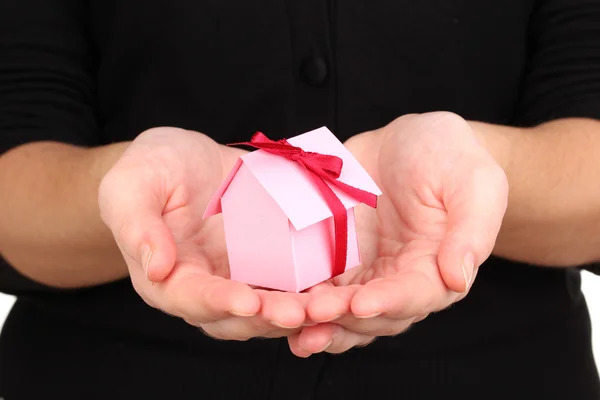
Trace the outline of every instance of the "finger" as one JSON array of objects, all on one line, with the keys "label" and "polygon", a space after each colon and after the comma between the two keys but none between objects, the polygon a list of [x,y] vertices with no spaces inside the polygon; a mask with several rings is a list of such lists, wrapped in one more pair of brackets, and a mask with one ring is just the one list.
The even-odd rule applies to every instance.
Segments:
[{"label": "finger", "polygon": [[367,336],[381,337],[398,335],[404,332],[416,321],[417,317],[412,317],[408,319],[393,319],[382,316],[379,316],[367,318],[357,318],[351,315],[347,315],[334,322],[347,330],[348,331]]},{"label": "finger", "polygon": [[291,352],[298,357],[305,358],[306,358],[313,354],[313,353],[300,347],[299,344],[300,332],[294,335],[288,336],[288,345],[290,349]]},{"label": "finger", "polygon": [[355,285],[349,286],[334,286],[330,281],[313,287],[309,292],[310,296],[307,307],[307,316],[311,321],[319,323],[333,321],[350,311],[350,303],[359,286]]},{"label": "finger", "polygon": [[312,327],[304,328],[299,334],[289,337],[288,341],[291,351],[296,355],[300,357],[307,357],[311,355],[323,352],[332,353],[342,353],[354,347],[366,345],[374,340],[374,337],[363,335],[348,331],[336,324],[332,323],[325,323]]},{"label": "finger", "polygon": [[325,352],[333,354],[340,354],[349,350],[356,347],[362,347],[366,346],[374,341],[377,338],[373,336],[363,335],[346,330],[339,335],[335,336],[332,344],[325,349]]},{"label": "finger", "polygon": [[111,230],[120,249],[130,258],[142,267],[147,278],[154,282],[162,281],[168,276],[174,267],[176,256],[176,246],[172,235],[162,218],[162,213],[165,202],[156,188],[157,180],[153,175],[152,171],[141,168],[122,167],[113,169],[105,176],[100,185],[98,198],[102,219]]},{"label": "finger", "polygon": [[192,321],[185,321],[193,325],[199,327],[206,334],[216,339],[225,340],[245,341],[254,338],[280,338],[298,334],[302,328],[286,329],[277,328],[265,321],[259,316],[254,317],[233,317],[210,323],[204,324]]},{"label": "finger", "polygon": [[159,214],[146,213],[142,214],[132,215],[124,224],[117,234],[119,247],[130,257],[137,261],[143,270],[146,278],[152,282],[160,282],[167,278],[172,271],[175,263],[176,255],[176,246],[173,236]]},{"label": "finger", "polygon": [[151,286],[147,290],[151,293],[147,296],[152,298],[154,304],[158,304],[164,311],[182,318],[200,323],[208,323],[235,316],[247,317],[257,315],[260,310],[261,302],[257,293],[247,285],[240,282],[234,281],[211,275],[203,269],[193,265],[176,266],[179,270],[165,281]]},{"label": "finger", "polygon": [[430,270],[437,271],[437,265],[427,265],[435,262],[434,255],[429,258],[425,258],[414,261],[421,264],[412,267],[409,272],[375,280],[359,288],[351,302],[351,311],[358,318],[372,318],[382,315],[389,318],[406,320],[418,316],[441,310],[454,302],[459,295],[447,289],[440,276],[431,275],[424,272]]},{"label": "finger", "polygon": [[505,174],[500,167],[490,162],[489,166],[467,170],[463,173],[456,173],[452,176],[460,176],[464,178],[459,180],[455,178],[448,185],[447,195],[444,201],[448,214],[448,231],[440,246],[438,258],[441,274],[448,288],[457,292],[466,292],[472,283],[474,268],[482,263],[491,253],[498,235],[507,204],[507,186]]},{"label": "finger", "polygon": [[208,335],[219,339],[232,340],[247,340],[254,337],[273,338],[285,337],[299,333],[305,318],[305,306],[307,299],[307,294],[302,294],[260,290],[254,291],[260,299],[261,305],[260,313],[254,316],[242,317],[231,317],[208,323],[191,321],[190,324],[201,327]]},{"label": "finger", "polygon": [[305,311],[308,300],[308,294],[304,293],[291,293],[275,291],[257,290],[256,292],[260,298],[261,306],[260,315],[273,326],[280,328],[286,329],[299,328],[305,321],[306,315]]}]

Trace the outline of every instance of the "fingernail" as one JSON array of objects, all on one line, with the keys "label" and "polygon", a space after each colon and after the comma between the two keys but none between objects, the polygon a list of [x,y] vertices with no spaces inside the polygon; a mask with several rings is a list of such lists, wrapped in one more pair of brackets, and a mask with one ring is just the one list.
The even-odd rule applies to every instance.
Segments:
[{"label": "fingernail", "polygon": [[336,320],[342,316],[339,314],[336,315],[330,318],[325,320],[320,320],[314,322],[318,323],[323,323],[330,322]]},{"label": "fingernail", "polygon": [[315,353],[320,353],[326,351],[333,343],[333,339],[331,340],[320,350]]},{"label": "fingernail", "polygon": [[230,310],[229,313],[235,316],[242,317],[251,317],[257,315],[257,313],[245,313],[238,311],[234,310]]},{"label": "fingernail", "polygon": [[142,261],[145,274],[145,275],[148,280],[148,270],[149,266],[153,253],[152,249],[149,244],[144,244],[142,248],[142,253],[141,251],[142,257]]},{"label": "fingernail", "polygon": [[286,326],[276,321],[271,321],[271,324],[277,327],[284,329],[294,329],[300,327],[298,326]]},{"label": "fingernail", "polygon": [[470,286],[473,273],[474,269],[474,257],[471,253],[467,253],[464,258],[461,266],[463,275],[463,276],[465,283],[465,290],[468,290]]},{"label": "fingernail", "polygon": [[314,322],[306,322],[301,325],[303,327],[310,327],[318,325],[318,323]]},{"label": "fingernail", "polygon": [[355,315],[356,318],[363,319],[373,318],[378,316],[381,315],[381,312],[377,312],[370,315],[363,316]]}]

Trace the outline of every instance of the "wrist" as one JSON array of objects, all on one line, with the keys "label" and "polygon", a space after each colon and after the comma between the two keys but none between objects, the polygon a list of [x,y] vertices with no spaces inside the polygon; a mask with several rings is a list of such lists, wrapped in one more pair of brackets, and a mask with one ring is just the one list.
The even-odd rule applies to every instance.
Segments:
[{"label": "wrist", "polygon": [[[0,187],[10,188],[7,204],[0,216],[1,221],[2,253],[15,269],[28,278],[52,287],[65,288],[82,287],[107,282],[125,277],[128,272],[108,229],[100,221],[97,199],[97,187],[102,175],[100,169],[102,148],[88,149],[55,142],[37,142],[28,144],[16,150],[5,160],[14,172],[1,178]],[[20,169],[13,166],[25,166]]]},{"label": "wrist", "polygon": [[526,129],[494,125],[475,121],[467,121],[472,129],[474,135],[478,141],[503,169],[508,176],[514,162],[515,152],[521,147],[521,143],[527,135]]}]

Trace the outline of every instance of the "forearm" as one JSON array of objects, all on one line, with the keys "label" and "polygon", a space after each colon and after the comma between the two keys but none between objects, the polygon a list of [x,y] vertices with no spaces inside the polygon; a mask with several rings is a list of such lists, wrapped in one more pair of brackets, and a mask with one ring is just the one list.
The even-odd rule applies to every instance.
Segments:
[{"label": "forearm", "polygon": [[0,157],[0,191],[2,202],[0,209],[0,254],[22,274],[36,281],[53,287],[70,288],[83,287],[113,281],[127,276],[126,266],[109,230],[100,219],[97,202],[97,191],[100,180],[127,147],[128,143],[122,143],[91,149],[85,149],[59,143],[47,142],[37,142],[21,146],[6,153]]},{"label": "forearm", "polygon": [[600,159],[600,122],[586,119],[559,120],[529,129],[519,129],[472,122],[473,128],[484,145],[505,169],[510,186],[509,205],[494,252],[498,256],[535,264],[554,266],[576,266],[600,260],[600,168],[598,163]]}]

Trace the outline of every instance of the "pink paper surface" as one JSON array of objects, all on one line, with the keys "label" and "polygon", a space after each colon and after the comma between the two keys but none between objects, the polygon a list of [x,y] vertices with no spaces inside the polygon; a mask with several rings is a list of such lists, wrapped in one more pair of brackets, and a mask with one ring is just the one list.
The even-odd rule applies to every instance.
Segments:
[{"label": "pink paper surface", "polygon": [[[333,218],[331,217],[298,231],[292,226],[290,226],[293,242],[294,258],[296,266],[296,275],[298,291],[304,290],[326,280],[331,278],[334,259],[334,235]],[[360,264],[360,258],[358,248],[357,237],[355,228],[354,209],[348,210],[348,251],[347,256],[346,271]]]},{"label": "pink paper surface", "polygon": [[[257,150],[242,156],[212,198],[204,214],[204,219],[222,212],[231,273],[231,279],[266,288],[297,292],[313,286],[331,277],[334,260],[334,234],[332,213],[307,171],[297,163],[261,150]],[[287,140],[293,145],[311,151],[338,156],[344,161],[340,181],[377,195],[382,193],[369,175],[345,147],[328,129],[324,127]],[[359,265],[360,260],[353,207],[359,203],[335,187],[329,185],[348,210],[348,249],[346,270]]]},{"label": "pink paper surface", "polygon": [[258,182],[246,166],[242,165],[223,196],[222,203],[225,231],[231,275],[231,279],[254,285],[288,291],[297,291],[297,286],[288,219],[272,198]]},{"label": "pink paper surface", "polygon": [[[263,186],[270,194],[288,217],[290,221],[296,229],[300,230],[322,220],[332,216],[332,212],[307,171],[297,163],[280,156],[274,155],[262,150],[258,150],[242,156],[242,159]],[[310,151],[339,156],[343,161],[343,168],[339,180],[350,185],[377,195],[382,194],[373,180],[341,142],[327,129],[327,128],[323,127],[289,139],[290,144],[300,147],[306,151]],[[332,186],[334,192],[348,210],[359,202]]]}]

